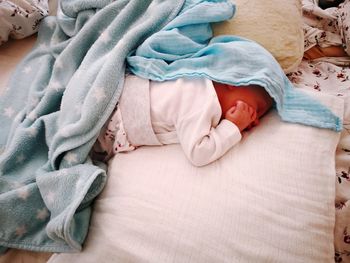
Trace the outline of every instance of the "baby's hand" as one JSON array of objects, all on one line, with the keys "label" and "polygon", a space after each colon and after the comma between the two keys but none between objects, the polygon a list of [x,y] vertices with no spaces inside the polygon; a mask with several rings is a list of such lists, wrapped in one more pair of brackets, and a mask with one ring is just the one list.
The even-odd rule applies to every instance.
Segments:
[{"label": "baby's hand", "polygon": [[225,118],[235,124],[239,129],[241,131],[249,127],[255,126],[254,124],[257,120],[257,114],[255,110],[250,106],[246,103],[242,101],[237,101],[237,104],[229,109],[225,114]]}]

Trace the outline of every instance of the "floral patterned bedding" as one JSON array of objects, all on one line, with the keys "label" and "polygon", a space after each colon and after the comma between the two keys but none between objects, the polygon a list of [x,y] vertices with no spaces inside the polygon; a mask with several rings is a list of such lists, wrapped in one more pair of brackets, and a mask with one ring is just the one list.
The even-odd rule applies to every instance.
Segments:
[{"label": "floral patterned bedding", "polygon": [[303,29],[305,38],[304,43],[304,50],[306,51],[316,45],[321,47],[342,46],[346,52],[350,55],[350,0],[346,0],[337,7],[328,8],[324,10],[318,6],[318,0],[303,0],[303,14],[304,24]]},{"label": "floral patterned bedding", "polygon": [[[336,212],[334,235],[335,256],[334,258],[335,262],[350,262],[350,56],[346,57],[323,57],[313,60],[303,60],[296,71],[288,74],[289,79],[294,83],[297,88],[307,89],[311,89],[317,92],[322,92],[343,98],[345,103],[343,129],[337,149],[335,158],[336,168],[335,178],[336,190],[335,204]],[[350,0],[346,0],[338,6],[323,10],[318,7],[318,0],[303,0],[304,32],[304,50],[306,51],[317,45],[321,47],[341,46],[346,53],[350,55]]]},{"label": "floral patterned bedding", "polygon": [[288,74],[289,79],[294,83],[297,88],[307,89],[330,94],[343,98],[345,101],[345,111],[344,116],[343,129],[336,153],[336,172],[335,176],[336,190],[335,206],[336,208],[335,240],[335,262],[350,262],[350,67],[342,66],[338,66],[332,63],[320,60],[314,61],[309,61],[303,60],[296,71]]},{"label": "floral patterned bedding", "polygon": [[48,15],[49,11],[48,0],[0,0],[0,45],[8,40],[9,37],[16,39],[20,39],[26,37],[35,33],[38,29],[41,19]]}]

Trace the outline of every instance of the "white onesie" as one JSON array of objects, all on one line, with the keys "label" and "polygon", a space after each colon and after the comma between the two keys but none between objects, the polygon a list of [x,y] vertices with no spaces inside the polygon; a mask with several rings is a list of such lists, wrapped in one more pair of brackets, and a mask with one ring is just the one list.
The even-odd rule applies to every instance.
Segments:
[{"label": "white onesie", "polygon": [[[107,155],[105,160],[110,158],[114,153],[132,150],[141,145],[160,145],[180,143],[185,154],[192,163],[197,166],[205,165],[219,158],[241,139],[241,134],[237,126],[225,119],[220,121],[222,112],[212,81],[204,78],[183,78],[161,82],[151,81],[132,75],[126,76],[123,92],[116,110],[112,115],[111,119],[107,122],[98,139],[99,146]],[[115,135],[110,137],[111,132]]]}]

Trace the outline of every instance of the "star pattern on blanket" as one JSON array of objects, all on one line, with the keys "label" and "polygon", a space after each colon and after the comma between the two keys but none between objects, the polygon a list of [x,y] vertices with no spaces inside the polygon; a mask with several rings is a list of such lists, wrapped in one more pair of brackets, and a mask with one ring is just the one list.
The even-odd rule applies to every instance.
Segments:
[{"label": "star pattern on blanket", "polygon": [[60,171],[59,169],[58,176],[60,177],[68,175],[68,173],[67,169],[61,169]]},{"label": "star pattern on blanket", "polygon": [[27,234],[27,227],[24,225],[20,225],[22,226],[18,226],[15,231],[15,235],[19,237],[23,236],[26,232]]},{"label": "star pattern on blanket", "polygon": [[18,123],[22,121],[24,117],[22,113],[20,112],[15,116],[14,120],[17,124]]},{"label": "star pattern on blanket", "polygon": [[27,129],[27,131],[30,137],[36,137],[38,133],[38,129],[34,127],[31,127]]},{"label": "star pattern on blanket", "polygon": [[78,158],[77,154],[69,152],[69,153],[66,154],[64,158],[70,165],[78,162]]},{"label": "star pattern on blanket", "polygon": [[27,199],[29,196],[29,192],[27,188],[21,187],[23,188],[19,188],[17,191],[17,194],[19,198],[23,200],[27,200]]},{"label": "star pattern on blanket", "polygon": [[59,82],[55,80],[50,82],[49,87],[51,89],[53,89],[58,92],[58,91],[62,89],[63,87],[60,82]]},{"label": "star pattern on blanket", "polygon": [[57,44],[63,41],[63,40],[60,36],[56,35],[54,36],[53,37],[51,40],[52,45],[53,44]]},{"label": "star pattern on blanket", "polygon": [[62,69],[63,67],[63,63],[61,59],[59,58],[57,59],[56,60],[54,66],[55,67],[58,69]]},{"label": "star pattern on blanket", "polygon": [[9,118],[12,118],[15,113],[15,111],[12,107],[8,107],[4,109],[4,111],[3,115]]},{"label": "star pattern on blanket", "polygon": [[74,107],[76,114],[80,115],[81,113],[82,108],[83,104],[81,103],[77,103]]},{"label": "star pattern on blanket", "polygon": [[10,185],[11,185],[11,189],[16,189],[20,188],[24,186],[22,183],[18,182],[11,182]]},{"label": "star pattern on blanket", "polygon": [[35,121],[38,117],[35,111],[31,111],[33,112],[29,112],[31,113],[27,116],[29,120],[30,119],[31,121]]},{"label": "star pattern on blanket", "polygon": [[93,96],[97,101],[99,103],[106,98],[106,95],[104,91],[104,87],[95,87],[93,92]]},{"label": "star pattern on blanket", "polygon": [[45,197],[45,201],[46,200],[48,205],[50,205],[54,203],[56,196],[56,194],[52,191],[50,190]]},{"label": "star pattern on blanket", "polygon": [[0,88],[0,96],[2,96],[6,94],[9,90],[9,86],[2,86],[4,87]]},{"label": "star pattern on blanket", "polygon": [[77,78],[81,78],[86,71],[87,70],[79,69],[75,72],[74,76]]},{"label": "star pattern on blanket", "polygon": [[76,191],[80,191],[82,188],[83,190],[83,188],[85,184],[84,180],[85,181],[86,180],[81,179],[77,181],[75,187]]},{"label": "star pattern on blanket", "polygon": [[23,153],[19,155],[16,157],[16,164],[22,164],[26,159],[26,157]]},{"label": "star pattern on blanket", "polygon": [[41,50],[44,50],[48,48],[48,45],[44,43],[40,43],[42,44],[39,44],[37,48]]},{"label": "star pattern on blanket", "polygon": [[39,98],[35,97],[37,98],[31,98],[30,101],[30,106],[35,107],[39,102],[40,101]]},{"label": "star pattern on blanket", "polygon": [[111,39],[109,32],[107,30],[105,31],[100,34],[100,38],[103,43],[108,43]]},{"label": "star pattern on blanket", "polygon": [[45,208],[39,209],[37,211],[36,218],[43,221],[49,216],[49,214],[48,210],[44,207]]},{"label": "star pattern on blanket", "polygon": [[78,6],[74,5],[72,8],[72,9],[76,14],[79,10]]},{"label": "star pattern on blanket", "polygon": [[32,72],[32,68],[28,66],[26,66],[22,71],[22,73],[28,74]]},{"label": "star pattern on blanket", "polygon": [[[0,129],[3,140],[9,141],[5,154],[6,160],[2,162],[6,191],[11,192],[9,200],[3,200],[4,208],[8,213],[0,213],[0,226],[7,230],[2,232],[3,246],[0,250],[10,246],[29,250],[38,248],[42,251],[61,252],[79,252],[89,229],[92,201],[102,190],[106,182],[106,171],[97,165],[93,165],[87,156],[90,144],[90,136],[78,136],[92,133],[91,128],[96,126],[99,119],[108,117],[105,108],[107,102],[113,94],[119,94],[123,86],[112,84],[124,77],[125,69],[124,64],[128,54],[134,50],[144,39],[158,31],[174,18],[181,8],[182,2],[166,0],[162,1],[162,5],[155,4],[149,9],[150,3],[155,1],[137,1],[133,4],[116,1],[93,1],[87,5],[85,0],[62,0],[58,14],[64,16],[44,18],[40,24],[39,38],[35,47],[16,71],[9,91],[1,102],[0,113],[5,125],[0,122]],[[24,185],[12,190],[9,183],[15,180]],[[67,127],[68,140],[61,135],[61,131]],[[23,122],[11,124],[17,114]],[[75,74],[80,67],[85,70],[80,76]],[[116,50],[112,48],[120,42],[121,48]],[[127,23],[117,23],[127,16]],[[83,22],[88,20],[88,33]],[[105,31],[108,26],[108,32],[98,32],[101,28]],[[22,165],[16,165],[16,157],[19,163],[23,161]],[[61,37],[63,42],[55,44]],[[66,172],[59,172],[66,167]],[[6,113],[10,118],[2,116]],[[99,12],[104,7],[105,11]]]},{"label": "star pattern on blanket", "polygon": [[60,134],[65,138],[67,138],[71,135],[70,126],[67,126],[60,129]]},{"label": "star pattern on blanket", "polygon": [[56,25],[56,24],[55,20],[54,20],[47,19],[45,20],[47,25],[50,29],[54,29]]}]

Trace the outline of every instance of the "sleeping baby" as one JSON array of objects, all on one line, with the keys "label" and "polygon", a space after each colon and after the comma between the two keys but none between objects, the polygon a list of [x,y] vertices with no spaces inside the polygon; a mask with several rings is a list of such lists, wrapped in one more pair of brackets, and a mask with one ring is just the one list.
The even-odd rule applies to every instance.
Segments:
[{"label": "sleeping baby", "polygon": [[182,78],[174,80],[159,82],[141,78],[134,75],[127,75],[125,81],[123,91],[120,100],[110,118],[105,124],[92,150],[92,158],[106,162],[116,153],[131,151],[142,145],[162,145],[179,143],[188,159],[196,166],[202,166],[210,163],[218,159],[241,140],[243,131],[250,129],[258,124],[260,118],[273,106],[273,100],[263,87],[252,85],[239,87],[218,83],[205,78]]}]

